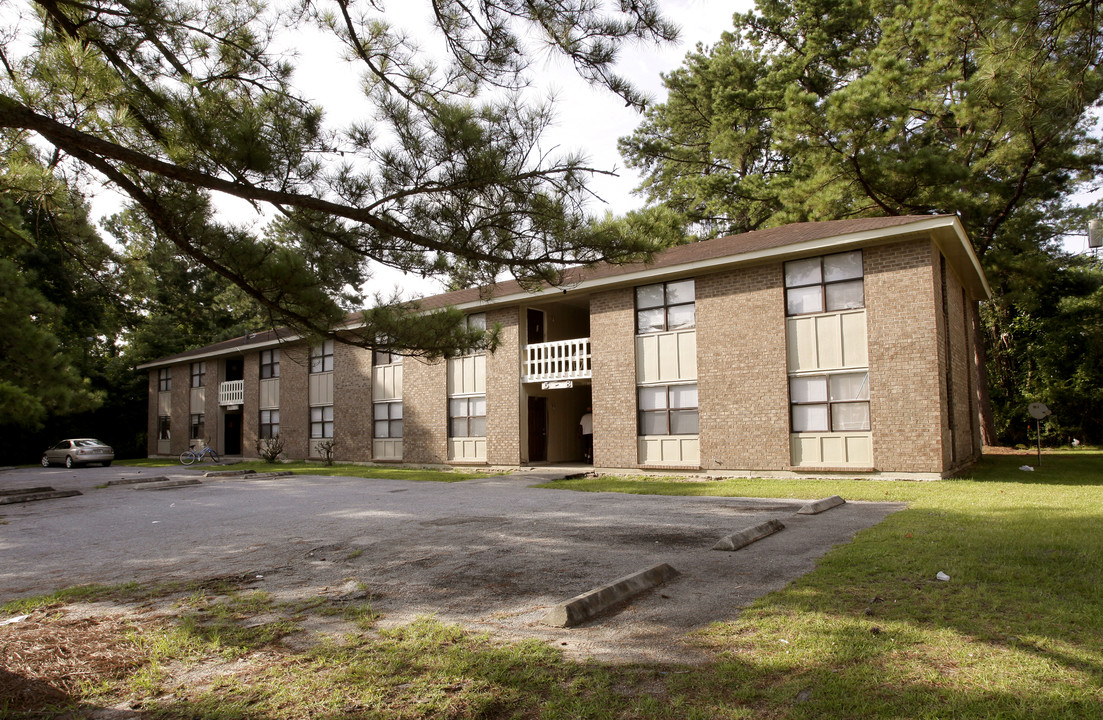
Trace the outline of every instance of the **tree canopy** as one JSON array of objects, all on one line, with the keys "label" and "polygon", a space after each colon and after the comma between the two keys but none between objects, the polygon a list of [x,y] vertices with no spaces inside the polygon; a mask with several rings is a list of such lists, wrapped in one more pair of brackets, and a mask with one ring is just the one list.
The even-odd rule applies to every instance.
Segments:
[{"label": "tree canopy", "polygon": [[[263,310],[303,334],[325,335],[353,309],[362,307],[369,260],[417,274],[443,274],[465,284],[490,282],[506,271],[526,282],[554,281],[562,264],[634,259],[652,248],[648,239],[626,233],[623,223],[597,222],[587,213],[585,179],[594,171],[581,155],[548,151],[540,145],[541,134],[553,117],[553,105],[526,92],[532,59],[546,48],[566,56],[584,78],[622,96],[628,104],[641,106],[644,98],[612,69],[620,42],[673,40],[676,29],[658,15],[655,0],[630,0],[610,5],[579,0],[551,4],[533,0],[492,0],[475,4],[452,0],[430,0],[428,7],[443,54],[424,54],[414,40],[389,23],[383,2],[291,0],[279,5],[249,0],[29,0],[3,14],[0,92],[0,128],[8,142],[34,142],[51,147],[50,173],[74,186],[103,181],[122,193],[160,241],[171,243],[180,254],[232,281]],[[291,52],[295,31],[307,25],[322,29],[359,69],[372,113],[347,127],[332,128],[304,91]],[[417,321],[371,323],[375,313],[352,341],[439,354],[440,347],[420,348]],[[226,221],[211,209],[215,193],[245,200],[271,221],[266,227]],[[27,193],[25,169],[9,161],[2,182]],[[460,345],[476,341],[460,334]]]},{"label": "tree canopy", "polygon": [[997,297],[983,308],[991,379],[998,404],[996,423],[986,426],[990,442],[997,424],[1007,439],[1022,424],[1027,400],[1052,400],[1059,387],[1088,386],[1099,376],[1094,359],[1079,357],[1069,367],[1055,367],[1053,357],[1071,358],[1055,344],[1038,357],[1038,339],[1091,335],[1074,346],[1099,343],[1099,328],[1078,328],[1074,319],[1099,315],[1082,304],[1099,303],[1099,267],[1063,252],[1059,239],[1086,226],[1083,193],[1097,188],[1102,162],[1098,111],[1103,90],[1103,19],[1099,3],[1068,0],[912,0],[900,1],[760,0],[754,13],[735,15],[733,28],[713,46],[690,53],[681,67],[663,78],[670,95],[664,103],[648,108],[641,126],[620,144],[628,163],[644,172],[642,191],[650,200],[674,210],[703,235],[729,234],[788,222],[864,216],[939,213],[957,214],[973,241]]}]

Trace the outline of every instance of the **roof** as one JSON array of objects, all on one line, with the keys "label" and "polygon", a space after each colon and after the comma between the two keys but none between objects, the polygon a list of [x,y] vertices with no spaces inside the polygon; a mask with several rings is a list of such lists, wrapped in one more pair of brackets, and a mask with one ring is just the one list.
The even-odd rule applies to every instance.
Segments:
[{"label": "roof", "polygon": [[[980,300],[991,298],[991,291],[971,244],[956,215],[913,215],[797,223],[676,246],[655,254],[651,261],[617,265],[607,263],[566,268],[561,283],[533,291],[524,289],[516,280],[504,281],[488,287],[470,288],[426,297],[418,300],[422,309],[429,310],[452,306],[465,309],[515,303],[553,293],[591,291],[692,272],[721,270],[726,267],[893,242],[912,237],[930,237],[949,260],[972,298]],[[287,329],[254,334],[177,354],[141,365],[139,369],[161,367],[185,360],[221,355],[234,350],[256,349],[300,338]],[[359,313],[348,317],[350,326],[358,321]]]}]

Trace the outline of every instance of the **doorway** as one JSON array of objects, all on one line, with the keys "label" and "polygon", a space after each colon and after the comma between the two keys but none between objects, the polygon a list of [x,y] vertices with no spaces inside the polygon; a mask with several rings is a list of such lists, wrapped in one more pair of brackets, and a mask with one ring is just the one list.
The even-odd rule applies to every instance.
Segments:
[{"label": "doorway", "polygon": [[528,399],[528,456],[529,462],[547,462],[548,423],[547,412],[547,397],[531,396]]},{"label": "doorway", "polygon": [[231,456],[241,455],[242,449],[242,414],[239,410],[234,412],[226,412],[224,416],[224,437],[223,454]]},{"label": "doorway", "polygon": [[527,329],[526,340],[527,344],[545,343],[545,315],[544,311],[529,308],[527,311]]}]

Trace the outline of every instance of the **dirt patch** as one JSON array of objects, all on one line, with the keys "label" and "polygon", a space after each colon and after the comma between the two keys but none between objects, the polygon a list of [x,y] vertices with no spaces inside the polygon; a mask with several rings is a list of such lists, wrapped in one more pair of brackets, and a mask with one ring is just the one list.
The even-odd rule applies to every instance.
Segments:
[{"label": "dirt patch", "polygon": [[23,621],[0,627],[0,682],[0,697],[8,699],[7,711],[41,710],[48,707],[65,705],[78,696],[81,687],[116,681],[129,675],[143,663],[143,653],[130,636],[134,625],[124,616],[95,615],[72,618],[65,615],[38,611]]}]

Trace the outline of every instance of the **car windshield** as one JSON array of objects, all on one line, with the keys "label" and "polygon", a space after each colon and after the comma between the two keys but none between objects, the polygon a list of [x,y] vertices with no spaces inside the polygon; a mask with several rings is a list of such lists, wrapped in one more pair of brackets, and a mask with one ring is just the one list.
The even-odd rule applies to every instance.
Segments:
[{"label": "car windshield", "polygon": [[82,439],[74,441],[74,444],[79,447],[95,447],[104,446],[104,443],[94,439]]}]

